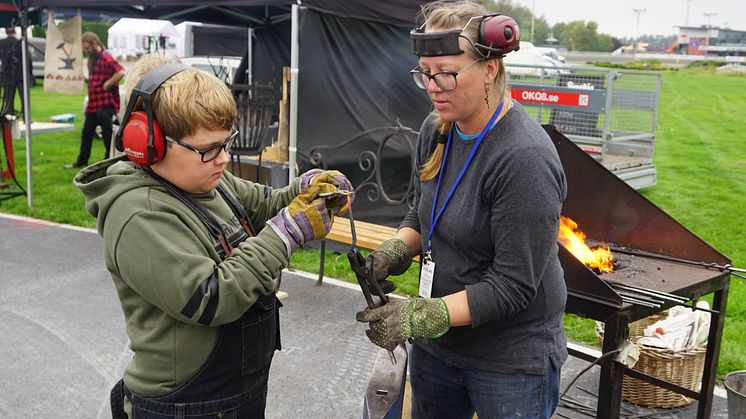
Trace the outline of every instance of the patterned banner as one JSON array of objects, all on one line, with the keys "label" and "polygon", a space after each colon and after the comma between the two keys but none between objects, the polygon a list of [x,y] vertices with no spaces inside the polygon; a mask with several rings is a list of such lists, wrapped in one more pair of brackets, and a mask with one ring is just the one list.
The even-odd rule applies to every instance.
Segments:
[{"label": "patterned banner", "polygon": [[51,9],[48,16],[48,25],[46,35],[44,90],[50,92],[79,94],[84,93],[84,85],[83,68],[85,64],[83,59],[81,37],[81,24],[82,20],[80,15],[71,18],[59,25],[55,24],[53,11]]}]

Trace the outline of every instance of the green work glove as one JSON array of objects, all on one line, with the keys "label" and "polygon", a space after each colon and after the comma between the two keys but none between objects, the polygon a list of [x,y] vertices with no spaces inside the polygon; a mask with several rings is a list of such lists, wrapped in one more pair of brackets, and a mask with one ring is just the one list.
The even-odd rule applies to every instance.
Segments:
[{"label": "green work glove", "polygon": [[412,262],[411,251],[404,241],[397,238],[393,238],[385,241],[373,252],[366,257],[366,266],[372,274],[374,279],[378,282],[384,292],[387,293],[394,291],[395,285],[391,282],[384,279],[391,275],[400,275],[408,269]]},{"label": "green work glove", "polygon": [[393,300],[381,307],[373,309],[366,309],[357,313],[356,320],[369,323],[369,328],[366,333],[371,342],[387,350],[393,350],[399,345],[411,337],[426,338],[436,338],[445,334],[450,329],[450,319],[448,309],[445,302],[442,298],[419,298],[404,300]]}]

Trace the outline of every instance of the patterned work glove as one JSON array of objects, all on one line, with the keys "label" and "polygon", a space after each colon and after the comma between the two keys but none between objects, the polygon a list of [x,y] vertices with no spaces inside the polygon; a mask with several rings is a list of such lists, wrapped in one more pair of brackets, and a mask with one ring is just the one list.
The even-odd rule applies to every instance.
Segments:
[{"label": "patterned work glove", "polygon": [[404,241],[397,238],[393,238],[383,242],[377,249],[366,257],[366,266],[373,275],[374,279],[378,282],[385,294],[391,292],[395,289],[395,285],[391,282],[384,279],[391,275],[400,275],[408,269],[412,262],[411,251]]},{"label": "patterned work glove", "polygon": [[406,300],[394,300],[381,307],[374,309],[366,309],[357,313],[356,319],[361,322],[369,322],[369,328],[366,333],[371,342],[387,350],[393,350],[400,344],[406,341],[409,337],[428,338],[436,338],[445,334],[450,329],[450,322],[449,313],[445,301],[441,298],[430,298],[426,299],[418,298]]},{"label": "patterned work glove", "polygon": [[[320,169],[313,169],[306,172],[300,176],[300,187],[301,191],[306,190],[309,186],[322,183],[327,183],[335,186],[335,191],[354,192],[354,188],[344,174],[335,170],[329,170],[325,171]],[[349,200],[347,195],[343,195],[326,198],[326,206],[336,215],[344,214],[351,203],[351,194]]]},{"label": "patterned work glove", "polygon": [[335,186],[325,183],[319,183],[310,186],[293,199],[288,206],[280,210],[278,214],[267,222],[285,242],[290,256],[302,243],[320,239],[326,236],[331,229],[333,215],[327,207],[324,199],[316,197],[321,193],[328,193],[337,190]]}]

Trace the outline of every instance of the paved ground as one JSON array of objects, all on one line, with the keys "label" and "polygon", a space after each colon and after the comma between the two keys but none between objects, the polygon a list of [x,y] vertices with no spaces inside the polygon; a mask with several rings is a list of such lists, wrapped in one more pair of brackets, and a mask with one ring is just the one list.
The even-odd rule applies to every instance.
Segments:
[{"label": "paved ground", "polygon": [[[122,316],[113,286],[104,268],[100,238],[90,230],[73,228],[0,215],[0,378],[0,418],[109,418],[108,393],[130,356]],[[354,314],[365,302],[356,287],[331,281],[317,288],[311,275],[286,272],[283,276],[282,289],[290,294],[281,311],[283,351],[276,354],[271,371],[267,416],[271,418],[360,418],[362,409],[362,398],[377,350],[364,336],[362,325],[354,321]],[[597,368],[592,368],[568,394],[591,405],[595,404],[595,398],[583,390],[596,391]],[[624,406],[632,412],[658,418],[693,418],[697,414],[694,406],[681,410],[650,410]],[[563,388],[587,363],[571,358],[563,369]],[[712,418],[726,418],[724,397],[716,397]],[[557,417],[588,417],[576,411],[560,408]]]}]

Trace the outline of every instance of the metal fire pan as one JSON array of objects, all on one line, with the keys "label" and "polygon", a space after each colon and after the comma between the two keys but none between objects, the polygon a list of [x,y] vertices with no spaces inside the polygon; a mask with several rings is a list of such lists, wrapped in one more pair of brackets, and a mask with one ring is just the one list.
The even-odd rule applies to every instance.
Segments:
[{"label": "metal fire pan", "polygon": [[559,132],[553,125],[543,125],[556,147],[567,178],[568,193],[561,213],[577,222],[583,232],[591,239],[616,245],[689,260],[721,264],[729,264],[729,259],[686,228],[607,169]]}]

